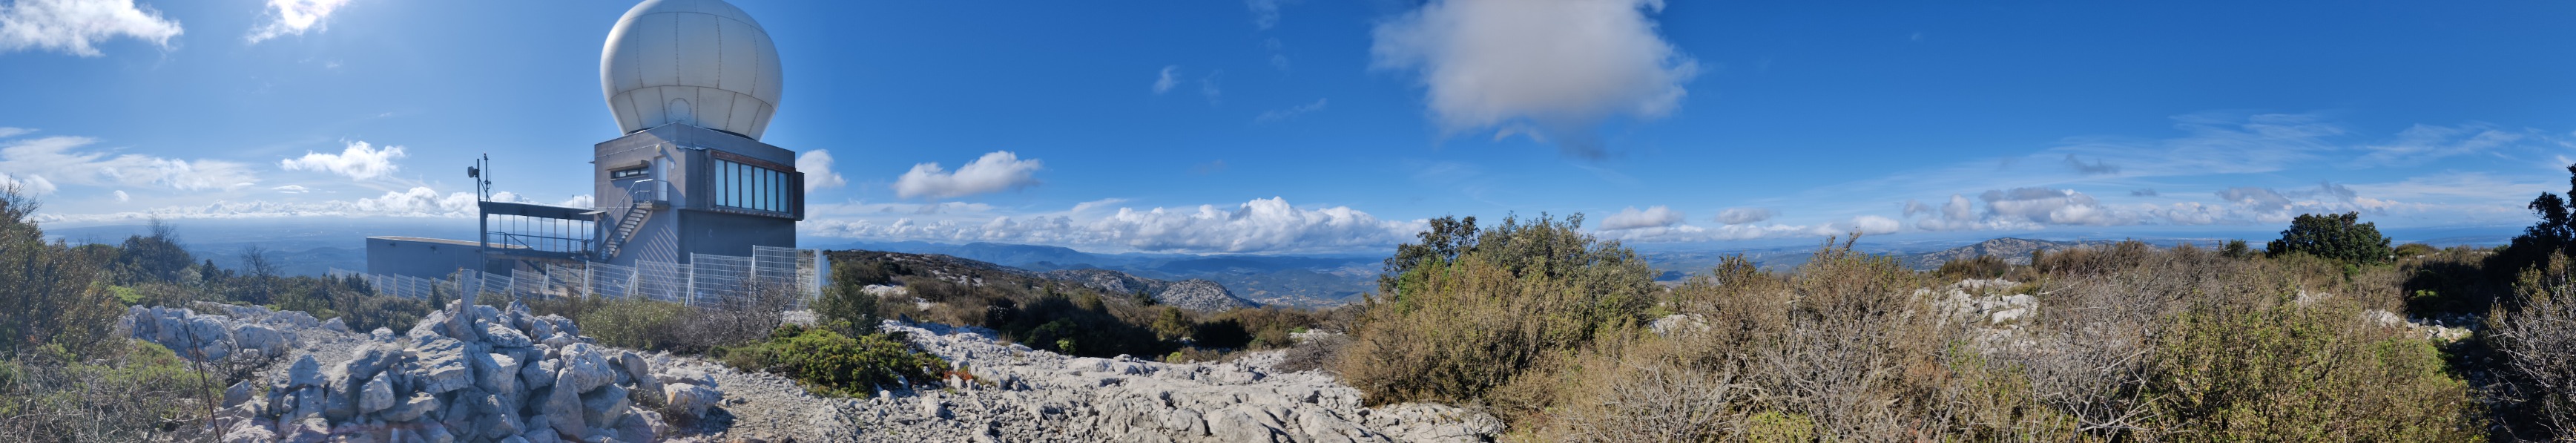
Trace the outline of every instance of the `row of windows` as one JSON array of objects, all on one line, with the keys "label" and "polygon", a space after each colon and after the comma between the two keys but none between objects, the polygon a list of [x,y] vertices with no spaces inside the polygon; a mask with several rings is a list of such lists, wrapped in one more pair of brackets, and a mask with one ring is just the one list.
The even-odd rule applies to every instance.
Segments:
[{"label": "row of windows", "polygon": [[751,165],[716,159],[714,175],[715,204],[719,206],[770,212],[790,212],[791,184],[787,173]]},{"label": "row of windows", "polygon": [[645,176],[649,172],[649,167],[635,167],[633,168],[624,169],[609,171],[610,179],[614,180]]}]

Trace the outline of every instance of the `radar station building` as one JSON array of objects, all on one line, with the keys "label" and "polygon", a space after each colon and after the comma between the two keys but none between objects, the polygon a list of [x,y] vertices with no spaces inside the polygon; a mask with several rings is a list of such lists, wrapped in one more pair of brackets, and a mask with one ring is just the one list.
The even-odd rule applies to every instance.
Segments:
[{"label": "radar station building", "polygon": [[[741,10],[721,0],[647,0],[629,10],[609,31],[599,64],[603,96],[622,134],[592,146],[593,208],[579,208],[489,200],[494,165],[487,160],[468,170],[483,198],[479,204],[480,239],[450,240],[403,237],[371,237],[366,241],[370,273],[443,280],[462,269],[494,274],[603,264],[629,268],[652,263],[686,265],[699,255],[751,257],[757,249],[795,248],[795,224],[805,216],[803,174],[794,168],[796,152],[760,141],[780,100],[783,83],[776,49],[765,29]],[[504,170],[561,171],[565,168],[535,165],[512,167]]]}]

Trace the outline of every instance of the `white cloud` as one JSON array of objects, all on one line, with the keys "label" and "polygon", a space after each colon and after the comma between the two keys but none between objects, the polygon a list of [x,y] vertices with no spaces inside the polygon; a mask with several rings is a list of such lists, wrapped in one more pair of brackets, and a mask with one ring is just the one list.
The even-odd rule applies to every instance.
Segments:
[{"label": "white cloud", "polygon": [[817,234],[844,237],[944,241],[977,241],[1096,246],[1146,251],[1247,253],[1332,251],[1378,247],[1399,243],[1421,228],[1421,221],[1387,221],[1348,207],[1300,209],[1279,198],[1250,200],[1230,210],[1209,204],[1191,208],[1118,209],[1115,213],[1077,219],[1083,211],[1100,208],[1115,202],[1086,202],[1071,215],[998,217],[980,222],[968,220],[919,220],[907,217],[888,222],[873,220],[822,220],[810,225]]},{"label": "white cloud", "polygon": [[819,189],[840,187],[846,184],[845,178],[833,170],[835,160],[826,150],[818,149],[799,155],[796,159],[795,169],[805,175],[805,190],[809,193]]},{"label": "white cloud", "polygon": [[286,185],[270,188],[281,193],[294,194],[298,194],[310,192],[310,189],[304,186],[298,185]]},{"label": "white cloud", "polygon": [[6,173],[0,173],[0,187],[14,188],[22,194],[36,196],[47,195],[58,191],[58,187],[50,181],[39,175],[14,175]]},{"label": "white cloud", "polygon": [[1160,70],[1157,79],[1152,85],[1152,91],[1156,94],[1162,94],[1167,92],[1177,86],[1178,82],[1177,73],[1179,66],[1175,65],[1167,65]]},{"label": "white cloud", "polygon": [[2529,134],[2499,130],[2487,124],[2469,124],[2452,127],[2417,124],[2397,134],[2394,140],[2385,143],[2364,146],[2370,153],[2355,160],[2359,165],[2372,166],[2411,164],[2440,158],[2485,151],[2513,144],[2526,138]]},{"label": "white cloud", "polygon": [[1623,230],[1656,227],[1669,227],[1683,222],[1687,217],[1682,213],[1658,204],[1642,211],[1632,206],[1605,217],[1599,226],[1600,230]]},{"label": "white cloud", "polygon": [[1246,0],[1246,6],[1254,15],[1254,21],[1258,29],[1266,30],[1275,27],[1281,18],[1281,6],[1288,0]]},{"label": "white cloud", "polygon": [[0,172],[39,180],[48,179],[60,183],[97,186],[112,185],[165,187],[180,190],[236,189],[254,184],[258,180],[245,164],[216,160],[181,160],[137,154],[112,155],[104,152],[82,152],[74,150],[95,143],[95,139],[84,137],[54,136],[0,144]]},{"label": "white cloud", "polygon": [[245,37],[249,43],[255,44],[265,40],[287,35],[302,35],[305,31],[319,27],[327,29],[323,21],[341,7],[347,4],[350,0],[268,0],[268,11],[265,17],[269,19],[264,25],[254,29]]},{"label": "white cloud", "polygon": [[122,190],[113,191],[113,195],[117,202],[129,202],[131,199],[129,194]]},{"label": "white cloud", "polygon": [[[319,216],[471,218],[477,211],[476,195],[471,192],[454,192],[442,193],[427,187],[415,187],[405,190],[389,191],[379,196],[354,200],[331,200],[315,202],[243,201],[220,200],[200,205],[170,206],[136,211],[80,214],[48,213],[38,215],[39,222],[84,222],[138,220],[150,218],[173,219],[305,217]],[[540,203],[509,192],[497,192],[492,200],[524,203]],[[587,207],[591,197],[579,194],[553,205]]]},{"label": "white cloud", "polygon": [[0,138],[7,138],[34,132],[32,129],[9,127],[0,127]]},{"label": "white cloud", "polygon": [[1098,209],[1126,202],[1128,199],[1118,198],[1107,198],[1103,199],[1078,203],[1071,208],[1069,212],[1074,213],[1082,213],[1094,209]]},{"label": "white cloud", "polygon": [[1324,110],[1328,104],[1328,99],[1318,99],[1317,101],[1309,104],[1274,110],[1264,112],[1255,118],[1255,123],[1270,123],[1288,119],[1305,114]]},{"label": "white cloud", "polygon": [[1219,103],[1222,97],[1222,91],[1219,84],[1219,79],[1223,73],[1223,70],[1216,70],[1200,78],[1198,82],[1202,96],[1212,104]]},{"label": "white cloud", "polygon": [[1698,74],[1698,64],[1655,33],[1657,24],[1646,15],[1663,9],[1663,0],[1435,0],[1420,9],[1378,25],[1373,32],[1372,65],[1378,69],[1418,72],[1427,90],[1429,106],[1446,132],[1492,127],[1510,128],[1524,121],[1540,126],[1569,154],[1596,157],[1606,154],[1590,134],[1594,125],[1616,114],[1652,120],[1669,114],[1687,93],[1682,85]]},{"label": "white cloud", "polygon": [[[2261,187],[2232,187],[2214,193],[2218,203],[2184,202],[2169,204],[2109,205],[2078,191],[2046,188],[2021,188],[1985,191],[1974,201],[1956,193],[1939,206],[1908,200],[1904,215],[1915,218],[1915,228],[1936,231],[1981,230],[2033,230],[2056,226],[2263,224],[2286,223],[2299,214],[2357,212],[2376,214],[2403,208],[2432,211],[2494,212],[2483,206],[2412,204],[2377,198],[2363,197],[2349,186],[2321,182],[2316,188],[2286,190]],[[2415,186],[2405,184],[2374,185],[2396,188]]]},{"label": "white cloud", "polygon": [[178,22],[164,19],[156,10],[137,6],[130,0],[19,0],[0,6],[0,52],[29,49],[53,50],[84,57],[94,57],[102,55],[93,45],[99,41],[122,36],[148,40],[166,49],[169,40],[184,31]]},{"label": "white cloud", "polygon": [[1728,225],[1735,225],[1760,222],[1767,220],[1777,215],[1776,211],[1768,208],[1729,208],[1720,212],[1715,221]]},{"label": "white cloud", "polygon": [[2107,208],[2091,195],[2071,190],[2032,187],[1985,191],[1978,199],[1984,202],[1985,209],[1981,212],[1974,209],[1974,204],[1964,196],[1955,194],[1937,209],[1917,201],[1908,201],[1904,212],[1907,217],[1925,215],[1916,221],[1916,228],[1936,231],[2033,229],[2056,225],[2086,225],[2099,226],[2136,224],[2140,222],[2137,214]]},{"label": "white cloud", "polygon": [[1038,184],[1033,175],[1042,165],[1037,159],[1020,160],[1010,151],[996,151],[985,155],[959,168],[952,174],[935,163],[918,163],[911,170],[899,177],[894,186],[899,198],[929,197],[948,198],[1020,189]]},{"label": "white cloud", "polygon": [[400,168],[394,161],[408,156],[402,146],[389,146],[379,149],[363,141],[348,142],[340,154],[327,154],[308,151],[303,157],[281,160],[279,164],[280,169],[295,171],[313,171],[326,172],[358,180],[370,180],[389,176]]}]

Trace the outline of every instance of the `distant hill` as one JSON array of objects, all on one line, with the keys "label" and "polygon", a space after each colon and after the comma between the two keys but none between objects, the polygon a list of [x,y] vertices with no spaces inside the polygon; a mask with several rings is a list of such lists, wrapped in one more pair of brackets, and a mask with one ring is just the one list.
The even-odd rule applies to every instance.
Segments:
[{"label": "distant hill", "polygon": [[1909,255],[1902,258],[1907,266],[1916,269],[1934,269],[1949,261],[1984,256],[1996,256],[2011,264],[2029,265],[2033,251],[2055,251],[2081,247],[2107,246],[2118,242],[2109,240],[2055,241],[2005,237],[1987,240],[1973,244],[1939,251]]},{"label": "distant hill", "polygon": [[1262,304],[1239,298],[1218,282],[1200,279],[1171,281],[1142,277],[1120,271],[1100,269],[1062,270],[1041,272],[941,254],[926,254],[857,250],[835,250],[825,252],[834,263],[862,261],[890,261],[901,265],[914,275],[923,275],[955,282],[980,285],[1002,285],[1027,288],[1053,283],[1070,285],[1115,295],[1142,293],[1152,296],[1160,303],[1192,310],[1213,312],[1242,307],[1257,307]]},{"label": "distant hill", "polygon": [[823,246],[827,249],[845,249],[944,255],[1018,268],[1034,272],[1092,270],[1117,271],[1138,278],[1180,282],[1203,279],[1228,288],[1231,297],[1264,304],[1327,308],[1356,301],[1359,295],[1374,290],[1381,257],[1361,255],[1205,255],[1137,253],[1105,254],[1086,253],[1064,247],[989,243],[950,244],[906,241],[902,242],[855,242]]}]

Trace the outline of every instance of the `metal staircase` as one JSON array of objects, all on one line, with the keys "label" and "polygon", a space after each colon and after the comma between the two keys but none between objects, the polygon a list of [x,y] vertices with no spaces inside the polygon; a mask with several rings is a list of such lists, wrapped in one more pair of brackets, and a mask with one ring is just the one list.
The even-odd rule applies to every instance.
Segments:
[{"label": "metal staircase", "polygon": [[623,244],[631,240],[651,216],[658,202],[647,200],[639,200],[620,218],[617,225],[601,243],[599,260],[607,260],[616,257],[622,248]]}]

